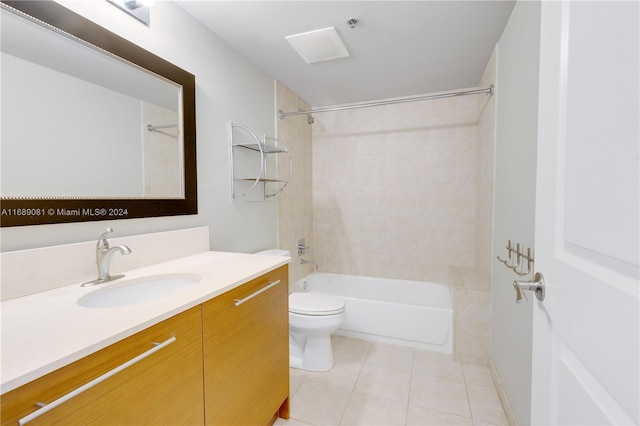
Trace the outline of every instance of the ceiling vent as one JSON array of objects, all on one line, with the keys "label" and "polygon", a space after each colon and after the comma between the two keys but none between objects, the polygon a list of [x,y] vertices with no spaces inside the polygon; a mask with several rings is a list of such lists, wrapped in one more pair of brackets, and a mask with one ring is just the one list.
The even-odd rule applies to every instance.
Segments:
[{"label": "ceiling vent", "polygon": [[349,53],[334,27],[330,27],[322,29],[288,36],[284,37],[301,57],[308,63],[313,63],[337,59],[349,56]]}]

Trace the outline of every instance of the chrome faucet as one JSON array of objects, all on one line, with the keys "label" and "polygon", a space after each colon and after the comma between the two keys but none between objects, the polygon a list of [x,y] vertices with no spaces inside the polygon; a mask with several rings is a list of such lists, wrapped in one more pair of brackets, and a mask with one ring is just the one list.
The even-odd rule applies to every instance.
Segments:
[{"label": "chrome faucet", "polygon": [[308,263],[313,263],[315,267],[316,270],[320,269],[319,268],[319,267],[318,263],[317,263],[312,260],[308,260],[300,258],[299,261],[301,265],[310,264]]},{"label": "chrome faucet", "polygon": [[131,254],[131,249],[125,245],[118,245],[110,246],[107,238],[108,234],[113,232],[112,228],[108,227],[104,233],[99,238],[96,247],[96,260],[98,271],[98,278],[96,279],[82,284],[82,286],[89,286],[115,280],[124,277],[124,274],[110,275],[110,266],[113,255],[118,251],[123,255]]}]

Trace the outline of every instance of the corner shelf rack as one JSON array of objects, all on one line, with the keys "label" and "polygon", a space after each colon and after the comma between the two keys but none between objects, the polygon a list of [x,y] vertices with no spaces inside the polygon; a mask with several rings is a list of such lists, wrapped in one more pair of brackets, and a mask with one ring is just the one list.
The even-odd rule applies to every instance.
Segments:
[{"label": "corner shelf rack", "polygon": [[[275,138],[269,138],[264,134],[261,141],[256,134],[247,127],[229,122],[231,162],[232,199],[247,197],[250,193],[258,192],[262,201],[275,197],[278,193],[282,192],[289,182],[292,174],[292,162],[290,153],[286,146]],[[288,162],[288,170],[286,177],[278,176],[277,157],[283,154]],[[248,152],[249,156],[242,156],[239,151]],[[275,161],[270,161],[271,157]]]}]

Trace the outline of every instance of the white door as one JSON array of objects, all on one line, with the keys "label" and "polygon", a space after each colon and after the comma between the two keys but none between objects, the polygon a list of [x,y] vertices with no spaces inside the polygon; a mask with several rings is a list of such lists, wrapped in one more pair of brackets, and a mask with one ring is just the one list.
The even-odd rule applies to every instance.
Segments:
[{"label": "white door", "polygon": [[532,424],[638,424],[640,420],[639,288],[639,149],[640,9],[638,1],[568,2],[542,1],[541,26],[540,81],[535,239],[536,270],[545,276],[547,290],[544,302],[534,301],[534,322],[532,396]]}]

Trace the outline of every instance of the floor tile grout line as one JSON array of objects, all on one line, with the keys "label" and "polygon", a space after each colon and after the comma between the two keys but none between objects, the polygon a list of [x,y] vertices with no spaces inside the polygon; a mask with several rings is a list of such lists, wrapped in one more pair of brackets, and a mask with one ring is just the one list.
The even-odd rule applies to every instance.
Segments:
[{"label": "floor tile grout line", "polygon": [[[371,345],[369,345],[366,353],[362,361],[357,361],[346,359],[353,362],[359,362],[360,366],[356,380],[350,392],[348,397],[347,402],[344,407],[342,413],[338,422],[338,425],[341,425],[347,410],[351,401],[361,375],[365,363],[371,349]],[[346,358],[336,357],[340,359],[344,359]],[[334,366],[335,364],[335,357],[334,359]]]},{"label": "floor tile grout line", "polygon": [[352,390],[350,393],[341,415],[339,420],[338,421],[337,425],[341,425],[345,415],[350,402],[353,396],[354,391]]},{"label": "floor tile grout line", "polygon": [[349,397],[338,422],[338,425],[341,425],[347,410],[351,401],[361,375],[364,364],[363,360],[361,363],[360,361],[360,368],[358,372],[358,376],[349,395]]},{"label": "floor tile grout line", "polygon": [[469,411],[471,418],[472,423],[475,423],[473,412],[470,400],[467,380],[467,376],[465,373],[464,367],[460,361],[464,381],[465,387],[465,391],[467,398],[467,402],[469,407]]},{"label": "floor tile grout line", "polygon": [[408,425],[409,419],[409,411],[411,404],[411,390],[413,382],[414,373],[415,359],[415,350],[416,349],[412,350],[412,357],[410,374],[409,387],[409,392],[407,400],[407,406],[405,414],[405,426]]},{"label": "floor tile grout line", "polygon": [[357,387],[358,383],[360,380],[362,372],[372,346],[371,344],[370,344],[367,349],[365,356],[364,356],[362,361],[360,361],[360,368],[358,372],[358,376],[355,383],[354,382],[353,388],[349,396],[349,398],[346,404],[340,419],[338,425],[341,425],[345,415],[350,402]]}]

